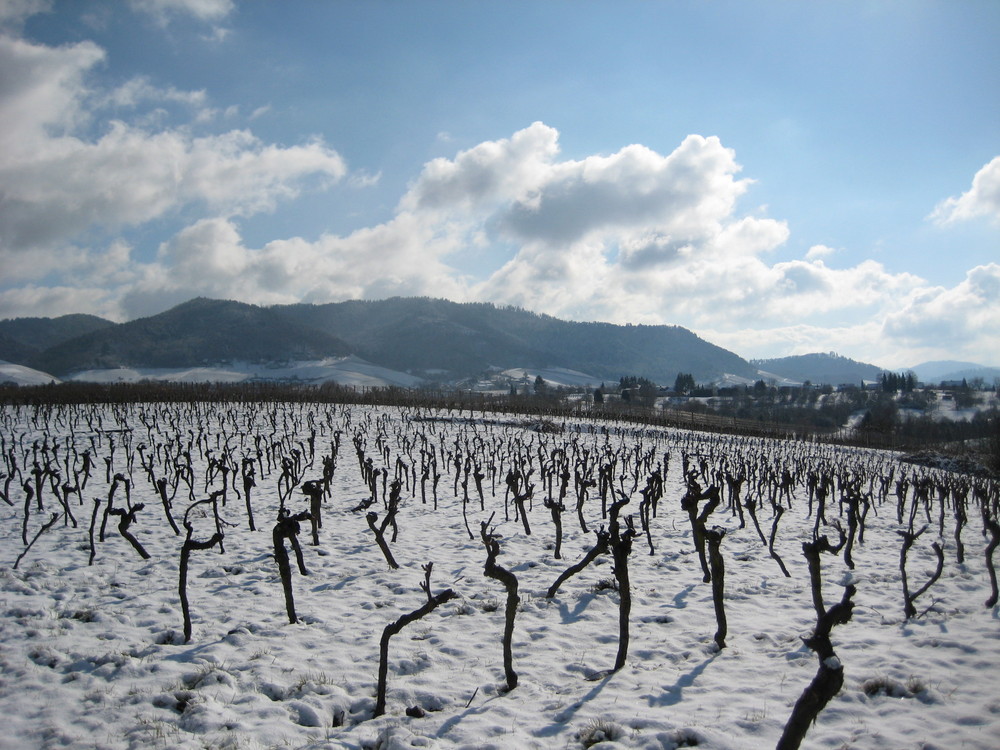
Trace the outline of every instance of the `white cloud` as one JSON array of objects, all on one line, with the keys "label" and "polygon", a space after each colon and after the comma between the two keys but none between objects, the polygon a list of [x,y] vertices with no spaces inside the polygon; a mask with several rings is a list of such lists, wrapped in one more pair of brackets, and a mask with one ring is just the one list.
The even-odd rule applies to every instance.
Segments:
[{"label": "white cloud", "polygon": [[92,144],[73,138],[51,139],[41,149],[21,157],[16,163],[0,164],[0,187],[7,197],[0,209],[0,245],[5,253],[50,247],[94,226],[112,230],[149,221],[186,204],[201,202],[211,209],[235,215],[247,215],[272,208],[278,199],[296,196],[301,179],[316,174],[339,180],[346,170],[340,156],[320,142],[285,148],[264,144],[247,131],[233,131],[216,136],[193,138],[178,130],[149,133],[115,121],[107,134]]},{"label": "white cloud", "polygon": [[52,0],[0,0],[0,28],[9,27],[18,27],[28,18],[34,15],[51,11]]},{"label": "white cloud", "polygon": [[75,134],[78,126],[92,116],[91,104],[101,107],[113,102],[125,108],[145,99],[178,101],[199,107],[206,101],[203,93],[158,88],[140,77],[108,94],[95,96],[85,88],[85,76],[104,56],[102,49],[88,42],[56,49],[0,35],[0,152],[0,257],[6,265],[18,265],[17,254],[30,253],[36,260],[35,267],[45,267],[42,252],[60,253],[82,233],[95,229],[110,231],[147,222],[185,206],[201,204],[214,213],[243,216],[272,209],[279,200],[295,197],[308,177],[335,182],[347,173],[342,158],[319,139],[287,148],[264,143],[247,130],[195,137],[188,128],[149,129],[119,120],[111,121],[102,136],[89,140]]},{"label": "white cloud", "polygon": [[87,118],[82,104],[86,93],[82,83],[86,72],[104,58],[104,50],[88,41],[56,48],[33,44],[24,40],[0,34],[0,119],[4,124],[0,131],[0,167],[27,156],[37,149],[42,148],[57,135],[67,133]]},{"label": "white cloud", "polygon": [[[581,161],[563,162],[546,171],[544,182],[528,198],[516,198],[499,218],[501,229],[524,242],[542,242],[550,245],[572,243],[595,233],[628,236],[634,229],[654,227],[660,236],[696,242],[717,230],[719,221],[730,213],[736,198],[746,189],[746,181],[735,181],[732,176],[738,169],[731,151],[722,147],[717,138],[689,136],[671,155],[664,157],[643,146],[629,146],[608,157],[593,156]],[[660,258],[654,253],[642,261],[656,263]]]},{"label": "white cloud", "polygon": [[196,107],[204,106],[207,96],[205,90],[191,91],[183,91],[171,86],[164,88],[156,86],[146,76],[137,76],[110,92],[105,99],[108,106],[133,108],[145,101],[168,102],[174,102]]},{"label": "white cloud", "polygon": [[117,313],[117,308],[108,305],[108,293],[106,289],[98,287],[86,287],[65,285],[47,286],[26,285],[0,291],[0,319],[20,317],[51,317],[84,312],[110,318]]},{"label": "white cloud", "polygon": [[906,343],[919,344],[931,340],[943,341],[952,346],[965,348],[972,344],[977,348],[987,341],[992,342],[992,347],[978,352],[979,358],[990,352],[994,358],[1000,350],[1000,265],[993,263],[971,269],[963,281],[953,288],[926,287],[913,292],[902,308],[886,316],[884,327],[885,334]]},{"label": "white cloud", "polygon": [[439,158],[427,163],[416,183],[401,201],[400,208],[407,211],[441,211],[445,213],[489,210],[497,205],[527,198],[548,172],[558,151],[558,134],[555,129],[538,122],[518,132],[509,139],[485,142],[458,154],[454,160]]},{"label": "white cloud", "polygon": [[137,11],[149,14],[161,23],[167,23],[172,16],[188,15],[205,22],[212,22],[221,20],[230,14],[235,7],[233,0],[129,0],[129,4]]},{"label": "white cloud", "polygon": [[959,221],[968,220],[984,216],[990,217],[994,222],[1000,222],[1000,156],[997,156],[977,172],[973,179],[971,189],[957,197],[950,197],[939,204],[931,214],[931,218],[940,224],[945,225]]},{"label": "white cloud", "polygon": [[731,326],[701,329],[700,333],[710,340],[747,357],[769,357],[825,351],[835,351],[891,369],[911,367],[928,360],[957,359],[997,366],[1000,340],[1000,265],[990,264],[970,270],[963,281],[951,288],[917,285],[895,305],[884,303],[882,312],[851,325],[810,324],[800,323],[762,327]]},{"label": "white cloud", "polygon": [[879,339],[881,323],[877,321],[868,321],[850,326],[826,326],[798,324],[760,328],[717,329],[707,328],[699,331],[705,338],[746,358],[770,358],[824,352],[850,352],[851,358],[890,368],[895,368],[893,357],[899,353],[894,350],[888,350]]},{"label": "white cloud", "polygon": [[440,258],[456,250],[453,237],[435,234],[434,228],[406,211],[389,222],[344,236],[325,235],[314,241],[298,238],[271,241],[260,248],[247,248],[235,223],[227,218],[204,219],[184,229],[160,247],[155,263],[135,265],[135,280],[121,296],[119,317],[135,317],[159,312],[168,306],[198,295],[239,300],[259,304],[330,301],[357,298],[426,295],[462,299],[466,296],[465,285]]},{"label": "white cloud", "polygon": [[814,245],[808,249],[805,258],[811,261],[820,259],[834,255],[837,251],[836,249],[823,245]]}]

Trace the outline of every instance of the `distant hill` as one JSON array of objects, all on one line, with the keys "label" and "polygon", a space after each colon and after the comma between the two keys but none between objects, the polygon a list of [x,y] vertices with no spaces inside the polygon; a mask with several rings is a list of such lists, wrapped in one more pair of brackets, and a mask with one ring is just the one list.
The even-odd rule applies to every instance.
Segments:
[{"label": "distant hill", "polygon": [[0,359],[10,362],[25,362],[39,353],[56,345],[85,334],[113,327],[115,323],[96,316],[83,314],[72,314],[53,318],[45,318],[35,317],[0,320]]},{"label": "distant hill", "polygon": [[958,381],[965,379],[970,381],[976,378],[981,378],[988,384],[992,384],[995,378],[1000,378],[1000,368],[988,367],[974,363],[948,360],[926,362],[911,368],[919,380],[924,383],[935,384],[944,381]]},{"label": "distant hill", "polygon": [[851,383],[861,385],[863,381],[875,381],[884,372],[883,368],[860,362],[832,353],[814,353],[771,359],[751,360],[752,364],[762,371],[801,383],[808,381],[814,384],[825,384],[838,385]]},{"label": "distant hill", "polygon": [[99,328],[61,341],[28,357],[7,358],[62,377],[89,370],[117,368],[171,368],[202,367],[239,362],[278,362],[309,361],[352,354],[381,367],[444,381],[476,376],[489,369],[532,368],[565,368],[614,382],[623,375],[637,375],[670,386],[679,372],[690,373],[701,383],[727,376],[754,377],[757,370],[736,354],[712,344],[681,327],[568,322],[516,308],[480,303],[460,303],[426,298],[396,298],[378,301],[353,301],[320,305],[299,304],[266,308],[235,302],[198,298],[155,316],[116,325],[103,320]]},{"label": "distant hill", "polygon": [[158,315],[108,327],[65,341],[42,352],[29,363],[34,368],[59,375],[88,370],[127,367],[161,368],[192,367],[236,361],[259,362],[270,361],[313,360],[350,354],[347,344],[332,335],[300,326],[273,310],[242,303],[197,298]]},{"label": "distant hill", "polygon": [[537,368],[560,367],[589,373],[604,379],[617,381],[622,375],[640,375],[662,384],[672,384],[679,372],[691,372],[696,380],[708,381],[729,373],[746,376],[754,373],[752,367],[739,356],[702,339],[682,327],[570,322],[512,307],[500,307],[487,303],[460,303],[428,298],[394,298],[380,301],[353,301],[320,305],[295,305],[273,308],[302,325],[332,332],[347,342],[356,354],[370,361],[392,369],[432,374],[436,370],[445,370],[452,376],[473,376],[489,368],[533,367]]}]

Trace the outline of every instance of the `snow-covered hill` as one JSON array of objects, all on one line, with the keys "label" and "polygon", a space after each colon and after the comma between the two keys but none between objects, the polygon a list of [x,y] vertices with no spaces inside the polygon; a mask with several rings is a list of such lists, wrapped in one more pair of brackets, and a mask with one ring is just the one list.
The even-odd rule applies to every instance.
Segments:
[{"label": "snow-covered hill", "polygon": [[411,388],[420,384],[421,379],[408,374],[375,365],[355,356],[350,356],[303,362],[262,364],[236,363],[231,366],[169,369],[165,368],[118,368],[103,370],[89,370],[75,374],[69,379],[80,382],[117,383],[132,383],[146,380],[188,383],[236,383],[255,380],[296,382],[317,384],[331,382],[343,385],[371,387],[397,386]]},{"label": "snow-covered hill", "polygon": [[46,373],[27,367],[23,365],[15,364],[0,360],[0,383],[8,383],[18,385],[44,385],[55,382],[60,382],[58,379]]}]

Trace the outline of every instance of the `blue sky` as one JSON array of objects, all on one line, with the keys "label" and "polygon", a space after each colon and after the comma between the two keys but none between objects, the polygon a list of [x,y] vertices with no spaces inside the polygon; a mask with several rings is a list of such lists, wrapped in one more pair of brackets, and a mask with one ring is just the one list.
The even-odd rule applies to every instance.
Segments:
[{"label": "blue sky", "polygon": [[157,313],[197,294],[264,304],[423,295],[511,304],[569,319],[681,325],[748,358],[830,351],[895,369],[938,358],[1000,363],[1000,2],[791,2],[611,2],[108,0],[0,0],[0,241],[0,318],[88,312],[119,320]]}]

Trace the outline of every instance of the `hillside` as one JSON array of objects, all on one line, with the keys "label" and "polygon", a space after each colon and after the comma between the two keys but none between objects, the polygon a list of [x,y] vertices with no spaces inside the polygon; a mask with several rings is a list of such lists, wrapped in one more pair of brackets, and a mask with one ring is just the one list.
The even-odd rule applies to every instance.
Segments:
[{"label": "hillside", "polygon": [[0,320],[0,360],[23,363],[45,350],[64,342],[89,333],[113,327],[115,323],[96,316],[83,314],[72,314],[53,318],[45,318],[35,317]]},{"label": "hillside", "polygon": [[242,303],[199,298],[180,305],[161,314],[101,329],[63,342],[41,353],[28,364],[38,369],[61,376],[79,371],[124,367],[191,367],[236,361],[271,362],[319,359],[350,354],[347,345],[335,337],[317,330],[304,328],[272,310]]},{"label": "hillside", "polygon": [[809,381],[814,384],[826,384],[837,385],[849,383],[859,385],[864,381],[876,381],[884,369],[873,365],[856,361],[833,353],[815,353],[778,358],[751,360],[759,370],[798,382]]},{"label": "hillside", "polygon": [[711,380],[724,374],[753,375],[753,368],[742,358],[702,339],[687,329],[675,326],[640,326],[570,322],[516,308],[495,306],[488,303],[460,303],[428,298],[396,298],[379,301],[353,301],[320,305],[297,305],[273,308],[302,325],[333,333],[347,342],[358,356],[392,369],[429,373],[443,369],[453,376],[472,376],[489,368],[534,367],[560,367],[589,373],[613,381],[626,374],[642,375],[662,384],[672,383],[678,372],[691,372],[698,380]]},{"label": "hillside", "polygon": [[1000,368],[983,366],[975,363],[949,360],[926,362],[912,368],[918,379],[926,383],[938,383],[942,381],[958,381],[965,379],[970,382],[979,377],[988,384],[1000,377]]},{"label": "hillside", "polygon": [[85,371],[118,368],[185,368],[252,363],[306,362],[353,355],[382,368],[434,380],[451,381],[514,368],[574,370],[607,381],[617,381],[622,375],[638,375],[663,385],[672,384],[679,372],[691,373],[698,382],[719,381],[725,377],[753,381],[762,371],[790,381],[839,384],[877,379],[880,368],[835,355],[815,354],[750,362],[678,326],[623,325],[595,322],[570,322],[516,308],[483,303],[458,303],[432,298],[395,298],[384,300],[262,307],[236,302],[198,298],[155,316],[117,325],[92,316],[0,321],[0,348],[7,346],[5,359],[62,377]]}]

